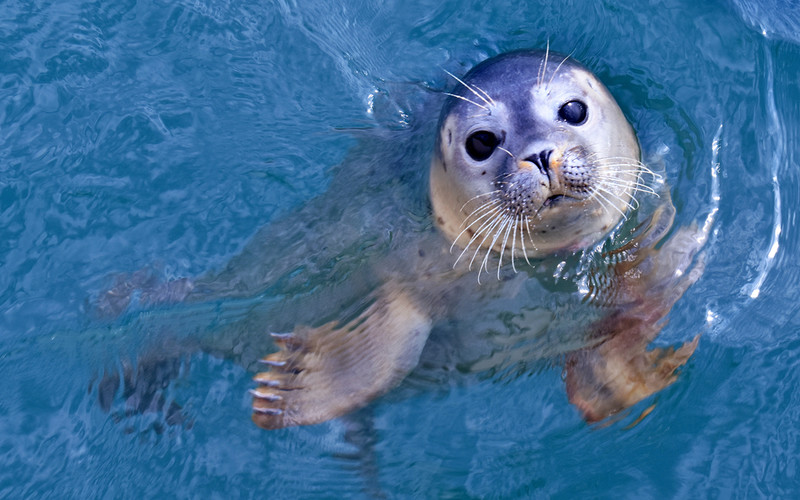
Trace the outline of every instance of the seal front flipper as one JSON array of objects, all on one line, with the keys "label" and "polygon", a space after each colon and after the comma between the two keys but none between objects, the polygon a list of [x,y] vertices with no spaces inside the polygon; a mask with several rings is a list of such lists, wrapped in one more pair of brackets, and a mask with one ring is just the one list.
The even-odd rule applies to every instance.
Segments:
[{"label": "seal front flipper", "polygon": [[595,347],[579,350],[568,355],[565,369],[567,393],[571,403],[577,407],[587,422],[597,422],[630,407],[638,402],[670,385],[677,380],[676,370],[685,364],[695,351],[699,340],[699,335],[677,349],[672,348],[647,350],[644,331],[660,331],[660,326],[647,325],[645,321],[640,322],[636,317],[625,318],[626,328]]},{"label": "seal front flipper", "polygon": [[695,257],[707,239],[705,230],[693,225],[679,229],[658,249],[654,248],[671,226],[674,210],[668,200],[668,204],[657,211],[652,220],[651,230],[647,230],[628,247],[629,255],[610,270],[613,277],[606,290],[597,291],[600,302],[613,308],[611,314],[591,326],[592,346],[569,354],[566,359],[565,378],[569,401],[577,407],[588,422],[596,422],[627,408],[673,383],[677,378],[675,371],[686,363],[697,347],[699,335],[677,348],[660,348],[648,349],[648,344],[655,339],[666,323],[665,317],[680,297],[701,276],[704,266],[703,254]]},{"label": "seal front flipper", "polygon": [[297,425],[316,424],[342,415],[362,406],[397,385],[417,365],[420,354],[431,330],[432,322],[428,308],[416,300],[410,292],[395,285],[384,285],[377,293],[374,300],[358,317],[343,325],[334,322],[315,328],[299,327],[291,334],[272,334],[281,350],[264,358],[262,362],[271,367],[270,371],[259,373],[253,378],[259,386],[253,390],[253,421],[262,428],[273,429]]}]

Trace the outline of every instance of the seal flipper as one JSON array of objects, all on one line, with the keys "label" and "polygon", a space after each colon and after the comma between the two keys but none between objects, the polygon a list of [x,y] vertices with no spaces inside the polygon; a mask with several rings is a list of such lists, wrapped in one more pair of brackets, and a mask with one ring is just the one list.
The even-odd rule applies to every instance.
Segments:
[{"label": "seal flipper", "polygon": [[275,429],[289,426],[315,424],[340,416],[362,406],[397,385],[416,366],[432,326],[431,314],[409,292],[393,285],[386,285],[379,290],[373,303],[355,319],[344,325],[333,322],[317,328],[297,328],[292,335],[276,335],[276,342],[281,350],[261,360],[272,369],[258,374],[253,378],[260,386],[252,391],[253,399],[253,421],[264,429]]},{"label": "seal flipper", "polygon": [[[159,414],[163,417],[152,423],[154,430],[160,432],[166,426],[180,425],[190,427],[193,423],[191,417],[183,412],[180,404],[168,397],[168,387],[172,381],[180,377],[189,368],[189,355],[165,348],[163,352],[153,352],[149,355],[140,357],[135,365],[124,360],[119,368],[107,368],[97,382],[97,396],[101,409],[112,416],[118,422],[130,416],[148,413]],[[123,409],[115,409],[115,401],[120,396],[124,401]],[[93,382],[89,388],[90,393],[93,389]]]},{"label": "seal flipper", "polygon": [[699,340],[699,335],[677,349],[672,348],[647,350],[647,344],[642,333],[645,328],[635,322],[624,332],[620,332],[596,347],[577,351],[568,355],[566,366],[566,383],[569,400],[579,409],[587,422],[596,422],[625,409],[668,386],[677,380],[676,370],[685,364],[695,351]]},{"label": "seal flipper", "polygon": [[654,247],[671,226],[674,210],[668,200],[668,205],[654,213],[651,228],[634,241],[630,255],[611,270],[614,276],[609,289],[599,294],[606,295],[598,300],[616,308],[612,313],[592,326],[591,337],[597,340],[594,345],[569,354],[566,359],[565,378],[568,397],[588,422],[596,422],[627,408],[673,383],[677,378],[675,371],[686,363],[698,345],[699,335],[679,348],[647,349],[648,344],[655,339],[666,323],[665,317],[680,297],[701,276],[704,266],[704,255],[694,258],[707,239],[706,229],[692,226],[679,229],[659,250]]}]

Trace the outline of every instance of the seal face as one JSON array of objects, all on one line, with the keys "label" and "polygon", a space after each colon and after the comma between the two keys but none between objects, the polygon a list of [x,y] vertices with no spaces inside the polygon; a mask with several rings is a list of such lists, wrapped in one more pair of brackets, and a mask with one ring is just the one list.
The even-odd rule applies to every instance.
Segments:
[{"label": "seal face", "polygon": [[482,249],[487,252],[478,265],[484,270],[492,250],[509,256],[539,257],[563,251],[574,251],[594,244],[610,232],[636,202],[633,196],[636,191],[650,190],[640,182],[640,174],[646,169],[639,160],[640,152],[635,133],[609,91],[589,70],[564,56],[542,51],[523,51],[504,54],[481,63],[466,75],[444,105],[430,175],[431,197],[437,223],[448,238],[463,249],[459,259],[471,252],[470,268]]}]

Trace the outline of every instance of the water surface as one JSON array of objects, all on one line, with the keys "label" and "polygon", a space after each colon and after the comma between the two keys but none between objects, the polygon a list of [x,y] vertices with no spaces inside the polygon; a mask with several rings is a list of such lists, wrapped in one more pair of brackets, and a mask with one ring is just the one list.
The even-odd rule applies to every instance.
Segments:
[{"label": "water surface", "polygon": [[[798,224],[798,138],[800,130],[800,5],[786,0],[697,2],[674,0],[638,6],[625,1],[523,2],[269,2],[4,2],[0,22],[0,424],[0,498],[158,497],[428,497],[787,497],[797,495],[800,415]],[[133,309],[114,321],[93,315],[91,302],[121,274],[143,269],[164,280],[222,269],[264,225],[284,219],[327,190],[339,172],[372,158],[394,159],[402,187],[414,182],[427,164],[442,92],[453,84],[445,71],[460,75],[481,60],[509,49],[550,47],[584,62],[608,85],[639,134],[645,161],[662,170],[672,190],[679,225],[690,225],[718,208],[702,277],[677,304],[658,343],[667,346],[702,334],[699,348],[675,384],[609,426],[587,426],[567,401],[558,362],[527,367],[502,375],[462,373],[432,381],[418,375],[356,417],[310,427],[264,432],[249,422],[251,372],[226,355],[194,354],[164,394],[182,407],[183,424],[169,425],[163,412],[126,415],[124,397],[118,395],[109,414],[99,404],[95,376],[109,366],[119,367],[175,330],[187,337],[211,334],[289,296],[307,294],[321,283],[303,283],[296,289],[246,291],[203,308]],[[361,252],[381,252],[379,246],[342,253],[343,274],[355,268]],[[354,201],[375,189],[350,170]],[[424,193],[410,194],[409,217],[424,216]],[[627,426],[652,402],[657,408],[637,426]]]}]

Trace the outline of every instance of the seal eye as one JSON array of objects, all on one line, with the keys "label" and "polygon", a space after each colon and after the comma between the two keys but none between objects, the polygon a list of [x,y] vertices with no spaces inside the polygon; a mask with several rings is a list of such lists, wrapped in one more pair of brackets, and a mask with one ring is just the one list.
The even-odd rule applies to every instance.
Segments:
[{"label": "seal eye", "polygon": [[587,108],[586,104],[578,100],[571,100],[562,105],[558,112],[560,118],[570,124],[575,125],[579,125],[585,121],[587,114]]},{"label": "seal eye", "polygon": [[484,161],[490,157],[498,145],[499,141],[496,135],[488,131],[481,130],[473,133],[467,138],[465,146],[467,152],[471,158],[477,161]]}]

